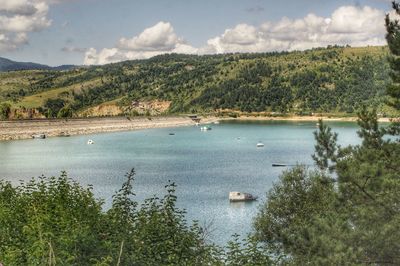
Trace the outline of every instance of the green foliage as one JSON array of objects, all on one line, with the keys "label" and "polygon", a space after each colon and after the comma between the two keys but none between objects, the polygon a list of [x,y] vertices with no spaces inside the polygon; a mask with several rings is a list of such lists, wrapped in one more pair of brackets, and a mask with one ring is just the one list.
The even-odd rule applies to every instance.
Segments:
[{"label": "green foliage", "polygon": [[260,211],[255,220],[254,226],[256,230],[256,235],[259,240],[265,243],[270,251],[273,252],[278,259],[284,261],[288,260],[301,264],[305,262],[309,259],[309,255],[321,247],[318,243],[321,239],[316,238],[310,234],[309,228],[315,224],[316,220],[325,216],[335,205],[335,196],[333,184],[326,181],[329,179],[325,176],[316,172],[309,173],[304,167],[299,166],[281,175],[279,183],[275,184],[268,194],[268,200]]},{"label": "green foliage", "polygon": [[[400,265],[400,159],[400,124],[397,119],[385,129],[378,124],[375,106],[369,107],[361,106],[358,123],[360,127],[358,134],[362,140],[362,144],[343,148],[337,145],[337,135],[321,121],[315,136],[317,143],[313,157],[321,172],[308,173],[304,167],[297,167],[283,174],[268,194],[268,200],[261,209],[255,221],[256,237],[265,244],[281,264],[308,265]],[[391,21],[388,14],[386,18],[387,38],[392,57],[390,61],[392,83],[387,90],[391,105],[400,110],[400,26],[398,20]],[[361,68],[350,73],[364,80],[368,92],[374,84],[368,76],[372,75],[371,69]],[[297,82],[306,88],[308,84],[319,83],[321,78],[312,73],[308,73]],[[393,1],[393,8],[400,15],[400,5]],[[331,170],[331,175],[325,170]],[[314,55],[312,60],[317,60]]]},{"label": "green foliage", "polygon": [[[59,112],[65,107],[65,100],[64,100],[60,98],[55,98],[57,99],[47,99],[47,100],[44,105],[46,112],[48,114],[47,118],[48,117],[58,116]],[[68,110],[66,109],[65,109],[59,114],[66,114]]]},{"label": "green foliage", "polygon": [[99,226],[96,222],[102,220],[101,202],[95,200],[90,189],[83,189],[78,184],[67,179],[66,173],[62,173],[60,177],[40,178],[14,188],[8,183],[0,182],[0,240],[0,260],[7,265],[29,265],[58,264],[62,262],[68,264],[88,264],[91,258],[96,258],[100,241]]},{"label": "green foliage", "polygon": [[65,106],[59,110],[57,114],[57,118],[69,118],[73,116],[73,112],[71,108],[69,106]]},{"label": "green foliage", "polygon": [[315,147],[316,153],[312,157],[316,163],[320,170],[326,170],[328,169],[332,171],[333,167],[329,161],[336,162],[336,156],[335,158],[337,148],[336,147],[337,137],[337,133],[332,133],[330,128],[324,124],[322,120],[319,120],[318,125],[318,131],[314,132],[314,134],[317,144]]},{"label": "green foliage", "polygon": [[[4,86],[0,81],[0,100],[13,100],[17,109],[20,101],[30,107],[42,107],[43,113],[47,112],[47,99],[54,99],[57,91],[62,91],[67,94],[57,96],[69,104],[74,113],[79,113],[89,107],[112,101],[128,110],[132,101],[162,100],[171,102],[169,113],[190,112],[194,109],[198,112],[211,112],[220,109],[248,112],[279,112],[283,113],[340,112],[354,113],[364,103],[375,106],[382,113],[393,115],[384,103],[388,98],[384,94],[389,81],[389,65],[386,59],[387,49],[383,47],[353,48],[333,46],[325,49],[314,49],[302,52],[292,52],[249,54],[232,54],[197,56],[176,54],[157,56],[148,60],[136,60],[59,72],[54,71],[30,72],[23,72],[17,80],[18,72],[11,76],[5,76]],[[58,106],[50,111],[55,117],[63,106]]]},{"label": "green foliage", "polygon": [[[400,109],[400,36],[399,38],[400,28],[399,21],[395,19],[396,20],[391,20],[389,13],[386,16],[385,22],[387,31],[386,38],[391,54],[389,61],[391,69],[390,76],[393,82],[388,86],[387,91],[388,95],[391,96],[390,102],[395,108]],[[397,15],[400,14],[400,5],[394,0],[392,4],[394,10]]]},{"label": "green foliage", "polygon": [[[359,114],[359,136],[363,139],[362,144],[343,148],[336,145],[336,134],[332,134],[330,129],[321,122],[319,129],[315,134],[317,142],[314,158],[317,164],[323,171],[319,173],[307,173],[303,167],[297,167],[282,175],[279,181],[268,194],[268,199],[256,219],[255,224],[257,238],[265,243],[284,263],[299,265],[310,264],[322,265],[326,264],[343,265],[383,264],[396,265],[400,263],[399,241],[400,237],[400,181],[399,177],[400,167],[400,144],[398,140],[383,137],[388,130],[378,127],[376,112],[363,108]],[[334,172],[330,177],[325,170],[329,168]]]},{"label": "green foliage", "polygon": [[208,243],[205,238],[207,233],[195,220],[190,226],[185,218],[185,211],[176,208],[175,183],[170,183],[165,187],[166,195],[162,198],[154,197],[146,200],[140,205],[134,200],[133,185],[135,173],[133,169],[126,177],[126,181],[118,192],[114,195],[111,208],[105,212],[102,209],[103,201],[94,198],[91,187],[84,188],[67,177],[66,173],[62,173],[60,177],[41,177],[14,187],[8,182],[0,181],[0,261],[6,265],[156,265],[266,265],[270,262],[268,254],[264,252],[261,245],[251,238],[247,239],[239,245],[235,240],[224,249]]},{"label": "green foliage", "polygon": [[11,111],[11,105],[8,103],[3,103],[1,104],[0,105],[0,119],[8,119]]},{"label": "green foliage", "polygon": [[235,234],[232,240],[228,242],[226,250],[226,254],[224,260],[224,265],[237,266],[262,266],[273,265],[273,262],[270,257],[268,252],[265,248],[256,238],[252,236],[248,236],[248,238],[242,240],[244,241],[239,241],[239,235]]}]

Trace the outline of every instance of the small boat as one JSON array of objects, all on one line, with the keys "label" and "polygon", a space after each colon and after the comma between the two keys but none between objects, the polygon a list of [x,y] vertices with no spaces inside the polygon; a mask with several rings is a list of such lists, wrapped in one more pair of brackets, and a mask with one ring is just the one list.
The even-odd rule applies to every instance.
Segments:
[{"label": "small boat", "polygon": [[212,129],[212,128],[208,126],[203,126],[205,127],[201,127],[201,131],[208,131]]},{"label": "small boat", "polygon": [[35,139],[45,139],[46,137],[47,136],[43,133],[41,134],[36,134],[32,135],[32,138]]},{"label": "small boat", "polygon": [[201,124],[197,122],[196,121],[195,125],[198,126]]},{"label": "small boat", "polygon": [[261,142],[258,142],[260,143],[256,143],[258,144],[256,145],[258,148],[266,146]]},{"label": "small boat", "polygon": [[94,144],[94,141],[90,139],[87,141],[88,146],[89,145]]},{"label": "small boat", "polygon": [[256,199],[259,197],[253,195],[249,193],[235,192],[229,192],[229,200],[232,202],[250,201],[258,200]]},{"label": "small boat", "polygon": [[272,163],[272,167],[285,167],[288,165],[286,164]]},{"label": "small boat", "polygon": [[220,122],[219,121],[215,121],[215,122],[212,123],[214,124],[219,124]]},{"label": "small boat", "polygon": [[169,135],[173,136],[174,135],[176,134],[174,133],[169,133]]}]

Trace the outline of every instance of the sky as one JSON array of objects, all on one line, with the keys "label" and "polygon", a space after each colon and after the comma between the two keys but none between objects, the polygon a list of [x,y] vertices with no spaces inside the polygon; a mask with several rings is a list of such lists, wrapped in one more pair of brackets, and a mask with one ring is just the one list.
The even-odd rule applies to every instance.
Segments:
[{"label": "sky", "polygon": [[142,59],[166,53],[209,54],[239,52],[261,52],[302,50],[336,44],[354,46],[385,45],[384,15],[391,10],[391,0],[242,0],[48,0],[0,0],[0,56],[19,61],[29,61],[51,65],[72,64],[82,65],[103,64],[133,59]]}]

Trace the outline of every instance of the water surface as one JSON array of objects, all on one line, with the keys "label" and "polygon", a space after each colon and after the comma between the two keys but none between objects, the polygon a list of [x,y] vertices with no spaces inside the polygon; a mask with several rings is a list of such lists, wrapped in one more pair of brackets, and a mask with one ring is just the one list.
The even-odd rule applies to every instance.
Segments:
[{"label": "water surface", "polygon": [[[43,140],[25,140],[0,142],[0,177],[16,183],[20,180],[24,180],[41,175],[58,175],[61,170],[66,170],[70,176],[84,185],[92,184],[96,196],[107,200],[105,207],[109,206],[112,194],[119,189],[124,180],[124,174],[134,167],[137,173],[134,187],[139,201],[156,194],[161,196],[165,193],[164,186],[171,180],[177,184],[178,206],[186,209],[188,220],[198,219],[201,224],[211,224],[211,240],[221,244],[227,241],[233,233],[244,235],[251,230],[252,219],[257,212],[259,206],[265,199],[268,190],[285,168],[272,167],[271,163],[283,163],[293,165],[297,163],[312,165],[311,155],[315,145],[313,133],[316,129],[316,122],[284,122],[280,121],[246,122],[231,121],[212,126],[212,131],[203,132],[197,127],[170,128],[77,136],[66,138],[51,138]],[[356,132],[356,124],[351,122],[332,122],[328,124],[339,134],[339,141],[342,145],[359,143]],[[244,191],[259,196],[259,201],[250,203],[229,203],[228,198],[229,191]],[[256,144],[261,141],[265,144],[265,148],[257,148]],[[87,139],[94,139],[95,145],[87,145]],[[176,135],[170,136],[171,131]]]}]

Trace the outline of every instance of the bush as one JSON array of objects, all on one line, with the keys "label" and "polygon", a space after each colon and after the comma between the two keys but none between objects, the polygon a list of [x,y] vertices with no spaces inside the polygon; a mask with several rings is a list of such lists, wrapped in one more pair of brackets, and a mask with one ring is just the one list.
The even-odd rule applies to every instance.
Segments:
[{"label": "bush", "polygon": [[73,112],[71,108],[68,106],[64,106],[66,107],[61,108],[57,114],[57,118],[69,118],[73,116]]},{"label": "bush", "polygon": [[140,205],[132,199],[135,195],[133,192],[134,170],[126,175],[126,181],[118,192],[113,197],[112,206],[106,213],[102,209],[104,201],[95,198],[91,187],[85,188],[68,178],[64,171],[59,177],[40,177],[14,187],[8,182],[0,181],[0,261],[6,265],[116,265],[238,265],[246,261],[268,261],[268,256],[263,253],[257,243],[250,241],[238,246],[234,241],[228,246],[226,251],[214,245],[207,243],[205,239],[206,232],[196,221],[189,225],[185,219],[185,211],[176,208],[175,183],[170,183],[165,186],[166,194],[163,198],[154,197],[146,200]]},{"label": "bush", "polygon": [[11,105],[8,103],[3,103],[1,104],[0,105],[0,119],[6,120],[7,118],[8,120],[11,110]]}]

